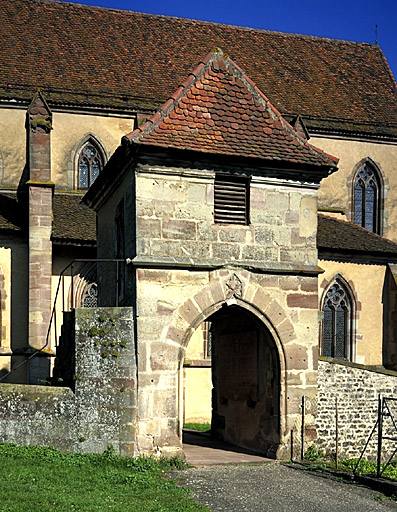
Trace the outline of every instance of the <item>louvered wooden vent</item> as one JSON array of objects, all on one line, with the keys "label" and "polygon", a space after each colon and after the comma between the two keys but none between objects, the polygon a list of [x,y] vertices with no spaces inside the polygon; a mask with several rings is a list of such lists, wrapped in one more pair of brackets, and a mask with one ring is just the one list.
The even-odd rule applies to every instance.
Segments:
[{"label": "louvered wooden vent", "polygon": [[245,225],[249,223],[249,179],[240,177],[219,175],[215,177],[214,198],[214,217],[215,223],[240,224]]}]

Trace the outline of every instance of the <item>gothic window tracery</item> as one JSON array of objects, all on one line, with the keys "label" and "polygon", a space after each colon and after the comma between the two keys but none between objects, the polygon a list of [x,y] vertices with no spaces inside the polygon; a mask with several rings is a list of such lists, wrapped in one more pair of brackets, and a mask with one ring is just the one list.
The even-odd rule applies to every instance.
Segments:
[{"label": "gothic window tracery", "polygon": [[380,179],[377,172],[369,162],[365,162],[358,171],[355,178],[353,188],[353,218],[355,223],[375,233],[380,234],[381,229],[380,222],[380,208],[381,186]]},{"label": "gothic window tracery", "polygon": [[98,306],[98,292],[97,285],[94,281],[94,283],[89,283],[85,288],[82,295],[81,303],[81,307],[86,308],[94,308]]},{"label": "gothic window tracery", "polygon": [[352,360],[352,324],[353,302],[349,292],[340,280],[336,280],[328,289],[326,293],[323,308],[322,336],[321,355],[327,357],[340,358]]},{"label": "gothic window tracery", "polygon": [[98,147],[92,141],[88,141],[81,149],[78,160],[78,187],[81,189],[85,189],[89,188],[98,176],[104,165],[104,158]]}]

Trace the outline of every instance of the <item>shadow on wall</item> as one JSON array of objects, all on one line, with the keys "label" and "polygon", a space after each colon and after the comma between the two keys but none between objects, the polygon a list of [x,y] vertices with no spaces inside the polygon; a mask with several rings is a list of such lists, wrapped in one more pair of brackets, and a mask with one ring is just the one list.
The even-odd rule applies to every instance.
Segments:
[{"label": "shadow on wall", "polygon": [[397,287],[395,275],[397,277],[397,265],[393,265],[389,264],[386,270],[385,278],[382,293],[383,315],[383,330],[382,353],[382,363],[385,368],[396,370],[397,368],[397,348],[395,340],[396,340],[397,318]]},{"label": "shadow on wall", "polygon": [[271,335],[265,326],[252,314],[238,306],[224,306],[209,318],[211,322],[212,344],[213,415],[211,432],[214,437],[251,451],[275,458],[280,442],[280,367],[277,350]]}]

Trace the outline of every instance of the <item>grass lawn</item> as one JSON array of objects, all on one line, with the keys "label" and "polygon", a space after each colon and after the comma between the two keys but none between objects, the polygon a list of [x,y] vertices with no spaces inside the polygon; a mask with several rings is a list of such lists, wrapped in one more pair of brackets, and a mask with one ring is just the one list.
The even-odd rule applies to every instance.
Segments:
[{"label": "grass lawn", "polygon": [[98,455],[64,454],[52,448],[34,447],[18,447],[8,444],[0,444],[0,512],[64,512],[77,511],[168,512],[200,512],[209,511],[206,507],[196,504],[190,497],[187,490],[181,488],[173,481],[167,480],[167,472],[173,469],[182,469],[185,465],[180,459],[124,458],[115,456],[111,451]]},{"label": "grass lawn", "polygon": [[[335,462],[334,460],[327,457],[313,445],[311,445],[305,454],[304,460],[307,462],[312,462],[314,468],[323,469],[336,469]],[[362,459],[355,472],[361,475],[375,476],[377,472],[377,463]],[[393,459],[385,468],[385,464],[381,463],[381,468],[382,472],[381,477],[397,481],[397,459]],[[355,470],[358,460],[357,458],[352,458],[339,459],[338,470],[352,472]]]},{"label": "grass lawn", "polygon": [[200,431],[204,432],[207,432],[211,430],[211,425],[208,423],[184,423],[183,427],[187,429]]}]

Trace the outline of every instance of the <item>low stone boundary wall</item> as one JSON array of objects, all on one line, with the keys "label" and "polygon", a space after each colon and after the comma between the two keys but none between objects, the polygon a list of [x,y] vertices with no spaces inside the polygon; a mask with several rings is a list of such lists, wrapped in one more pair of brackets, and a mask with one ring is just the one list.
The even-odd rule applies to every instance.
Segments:
[{"label": "low stone boundary wall", "polygon": [[[19,445],[49,445],[64,451],[75,452],[102,452],[111,445],[116,453],[127,456],[135,456],[136,400],[136,365],[132,308],[86,308],[73,311],[66,322],[70,327],[61,342],[71,349],[69,364],[64,364],[60,366],[67,369],[64,381],[73,380],[73,387],[59,387],[6,384],[0,384],[0,441],[15,443]],[[62,371],[57,377],[61,381]]]},{"label": "low stone boundary wall", "polygon": [[[373,368],[358,364],[320,360],[318,371],[318,386],[319,384],[317,423],[317,440],[316,444],[318,448],[334,455],[336,434],[335,421],[335,399],[338,398],[338,409],[339,457],[359,457],[362,450],[377,420],[378,406],[378,395],[381,394],[385,397],[397,397],[397,372]],[[372,459],[376,458],[377,444],[377,432],[375,432],[365,454],[365,458]],[[384,448],[382,454],[385,459],[392,453],[390,442],[383,442]],[[388,427],[391,423],[389,418],[384,423],[385,432],[393,430]],[[395,418],[397,422],[397,402],[394,406],[396,414]],[[397,437],[396,431],[393,437]]]}]

